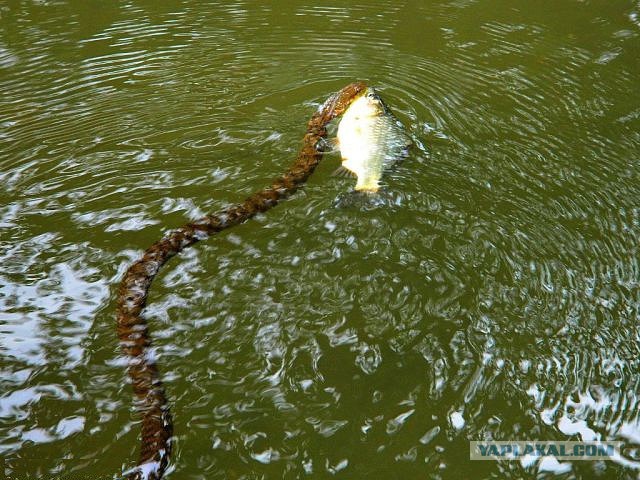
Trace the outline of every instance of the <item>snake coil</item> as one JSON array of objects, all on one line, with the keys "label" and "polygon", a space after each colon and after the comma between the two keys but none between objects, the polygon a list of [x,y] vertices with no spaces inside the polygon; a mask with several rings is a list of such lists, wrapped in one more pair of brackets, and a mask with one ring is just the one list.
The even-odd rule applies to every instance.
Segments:
[{"label": "snake coil", "polygon": [[344,112],[354,98],[367,87],[363,82],[357,82],[348,85],[330,97],[312,116],[308,123],[301,150],[292,166],[270,186],[249,196],[245,201],[215,214],[209,215],[174,230],[148,248],[140,259],[129,267],[119,287],[117,302],[117,331],[122,351],[128,361],[127,371],[132,383],[137,402],[137,408],[142,417],[141,450],[137,466],[125,474],[128,480],[160,480],[167,468],[171,451],[172,421],[165,393],[155,361],[149,354],[150,340],[147,323],[141,313],[145,306],[151,283],[161,267],[172,257],[193,244],[227,228],[243,223],[258,213],[268,210],[293,193],[304,183],[318,165],[322,157],[317,147],[318,141],[327,136],[326,127],[329,122]]}]

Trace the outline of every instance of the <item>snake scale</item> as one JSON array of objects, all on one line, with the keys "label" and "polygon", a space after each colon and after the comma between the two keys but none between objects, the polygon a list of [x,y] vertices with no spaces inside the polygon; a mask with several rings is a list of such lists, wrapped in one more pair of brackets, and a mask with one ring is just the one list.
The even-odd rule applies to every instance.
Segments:
[{"label": "snake scale", "polygon": [[253,194],[241,203],[232,206],[218,213],[206,216],[172,231],[145,251],[142,257],[129,267],[120,285],[117,300],[117,331],[122,351],[128,361],[128,371],[137,401],[137,410],[142,417],[141,448],[137,467],[124,474],[128,480],[161,480],[169,462],[173,425],[164,390],[156,363],[148,351],[151,344],[147,323],[141,314],[146,304],[147,296],[153,280],[161,267],[172,257],[193,244],[227,228],[243,223],[258,213],[268,210],[293,193],[305,182],[320,162],[322,156],[317,143],[327,135],[326,127],[329,122],[344,112],[354,98],[367,87],[363,82],[354,82],[335,93],[314,113],[308,123],[301,150],[292,166],[270,186]]}]

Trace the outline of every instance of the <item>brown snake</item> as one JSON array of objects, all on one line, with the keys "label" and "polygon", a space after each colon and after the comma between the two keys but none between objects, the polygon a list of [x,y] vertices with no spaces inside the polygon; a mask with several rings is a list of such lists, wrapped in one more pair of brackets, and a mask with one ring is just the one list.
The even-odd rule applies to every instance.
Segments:
[{"label": "brown snake", "polygon": [[147,351],[151,343],[146,321],[141,313],[146,304],[148,293],[153,279],[160,269],[169,259],[189,246],[227,228],[243,223],[258,213],[268,210],[293,193],[305,182],[320,162],[322,154],[318,149],[318,142],[327,135],[326,127],[329,122],[344,112],[354,98],[367,87],[363,82],[356,82],[345,87],[330,97],[309,120],[301,149],[293,165],[270,186],[249,196],[245,201],[215,214],[209,215],[174,230],[148,248],[140,259],[130,266],[120,284],[117,301],[117,330],[122,350],[128,361],[128,374],[131,379],[138,404],[138,410],[142,417],[141,450],[137,467],[125,474],[128,480],[158,480],[162,478],[169,461],[173,425],[164,390],[156,364]]}]

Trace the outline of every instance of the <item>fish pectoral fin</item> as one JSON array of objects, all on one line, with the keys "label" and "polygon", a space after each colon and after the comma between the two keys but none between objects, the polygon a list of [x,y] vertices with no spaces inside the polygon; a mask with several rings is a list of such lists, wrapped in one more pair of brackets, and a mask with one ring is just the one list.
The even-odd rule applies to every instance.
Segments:
[{"label": "fish pectoral fin", "polygon": [[332,176],[345,177],[350,178],[355,177],[358,175],[357,174],[343,165],[340,165],[332,174]]},{"label": "fish pectoral fin", "polygon": [[325,154],[330,153],[335,153],[339,151],[339,142],[337,137],[329,139],[327,138],[322,138],[317,142],[316,146],[316,150]]}]

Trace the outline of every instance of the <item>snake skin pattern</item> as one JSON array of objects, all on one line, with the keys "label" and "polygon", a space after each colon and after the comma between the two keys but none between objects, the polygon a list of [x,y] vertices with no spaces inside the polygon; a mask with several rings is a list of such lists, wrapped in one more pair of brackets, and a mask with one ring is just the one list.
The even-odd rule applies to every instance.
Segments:
[{"label": "snake skin pattern", "polygon": [[160,480],[167,468],[171,451],[172,421],[160,375],[154,360],[149,354],[150,340],[147,323],[141,313],[146,304],[147,296],[153,280],[161,267],[172,257],[193,244],[227,228],[243,223],[258,213],[268,210],[297,190],[308,178],[323,158],[317,143],[327,135],[326,127],[329,122],[344,112],[354,98],[367,87],[363,82],[356,82],[345,87],[330,97],[309,120],[301,149],[294,164],[268,187],[251,195],[244,201],[215,214],[209,215],[174,230],[148,248],[140,259],[129,267],[120,285],[117,301],[117,331],[122,351],[128,361],[128,371],[137,401],[137,408],[142,417],[141,449],[137,467],[124,474],[128,480]]}]

